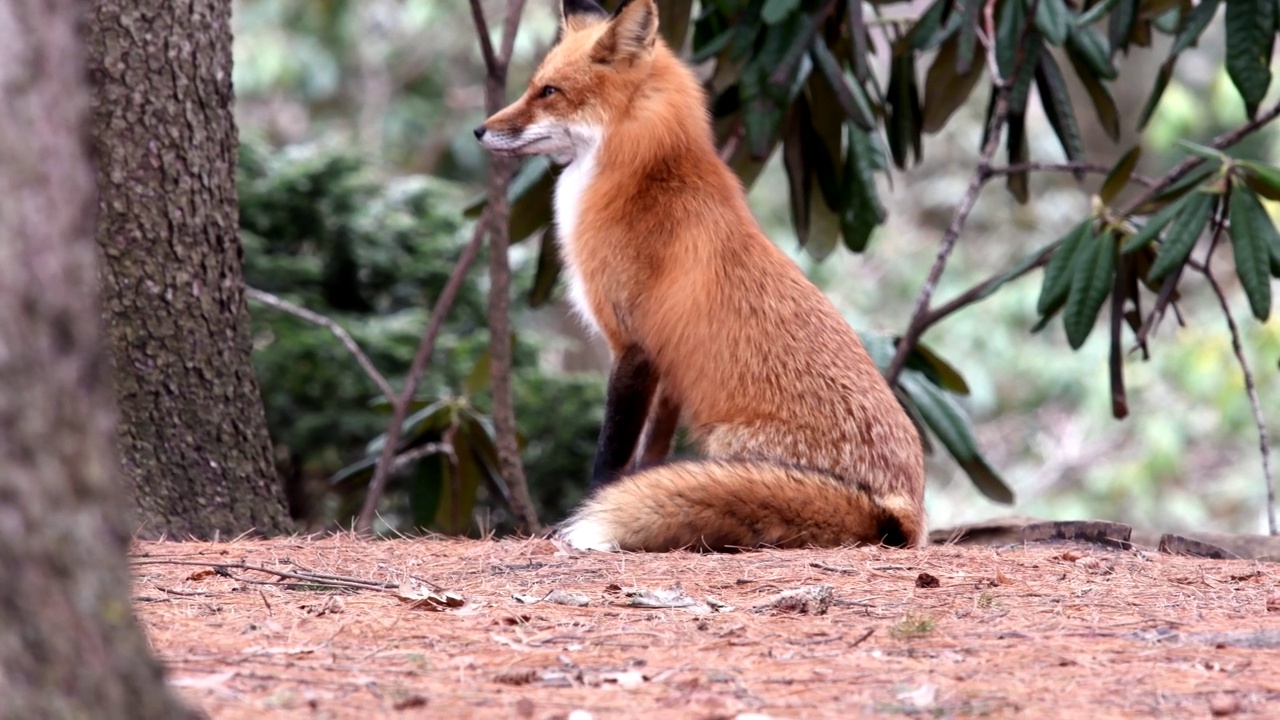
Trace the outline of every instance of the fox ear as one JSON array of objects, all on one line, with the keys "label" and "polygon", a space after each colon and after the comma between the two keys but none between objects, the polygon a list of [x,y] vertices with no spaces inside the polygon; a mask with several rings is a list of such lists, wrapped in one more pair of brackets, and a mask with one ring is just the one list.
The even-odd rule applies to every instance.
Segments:
[{"label": "fox ear", "polygon": [[623,0],[610,19],[608,27],[597,42],[592,55],[595,60],[602,62],[612,62],[617,61],[630,62],[647,54],[654,46],[658,32],[658,12],[653,0]]},{"label": "fox ear", "polygon": [[610,14],[593,0],[561,0],[561,22],[562,30],[577,31],[608,19]]}]

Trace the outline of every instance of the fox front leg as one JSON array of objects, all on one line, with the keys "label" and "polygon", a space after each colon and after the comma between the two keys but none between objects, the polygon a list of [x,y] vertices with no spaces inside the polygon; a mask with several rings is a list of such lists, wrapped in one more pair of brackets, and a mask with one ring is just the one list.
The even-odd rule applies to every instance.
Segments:
[{"label": "fox front leg", "polygon": [[628,345],[616,358],[608,379],[604,419],[599,435],[590,487],[593,490],[613,482],[629,463],[636,450],[658,382],[657,370],[639,345]]}]

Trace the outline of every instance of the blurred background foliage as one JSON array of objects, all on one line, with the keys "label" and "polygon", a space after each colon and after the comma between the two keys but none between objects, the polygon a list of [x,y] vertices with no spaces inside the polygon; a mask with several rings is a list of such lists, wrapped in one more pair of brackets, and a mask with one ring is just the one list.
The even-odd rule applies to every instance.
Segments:
[{"label": "blurred background foliage", "polygon": [[[482,69],[467,4],[429,0],[236,0],[234,17],[237,111],[242,138],[240,185],[247,282],[341,322],[398,387],[431,307],[472,228],[475,199],[484,187],[486,158],[469,131],[482,117]],[[1180,285],[1185,328],[1167,318],[1147,362],[1131,355],[1126,364],[1130,416],[1120,422],[1111,417],[1105,332],[1098,332],[1073,353],[1058,322],[1032,335],[1042,275],[1036,271],[928,331],[924,342],[963,374],[969,394],[948,397],[969,415],[978,447],[1019,498],[1013,512],[1056,518],[1098,517],[1169,529],[1264,530],[1259,461],[1250,411],[1217,302],[1202,282]],[[908,126],[882,146],[883,168],[870,181],[883,208],[883,224],[858,230],[821,218],[795,223],[796,188],[774,136],[767,159],[752,160],[747,137],[737,169],[754,180],[749,197],[766,230],[828,293],[870,344],[903,330],[941,234],[978,158],[989,93],[962,96],[948,123],[924,132],[916,153]],[[253,303],[255,357],[281,470],[310,502],[303,504],[314,526],[347,522],[363,486],[350,482],[390,418],[375,386],[327,330]],[[532,307],[541,236],[513,237],[516,409],[531,492],[545,523],[560,519],[585,488],[603,405],[604,351],[569,318],[556,287],[548,304]],[[1204,142],[1245,120],[1244,103],[1228,78],[1220,11],[1195,47],[1183,52],[1142,136],[1135,131],[1173,38],[1159,34],[1110,58],[1119,72],[1110,87],[1120,132],[1078,109],[1079,150],[1088,160],[1109,165],[1141,137],[1145,148],[1138,172],[1156,175],[1184,157],[1177,140]],[[942,302],[1057,238],[1087,214],[1102,178],[1031,173],[1023,203],[994,181],[981,196],[936,296]],[[486,277],[479,261],[446,324],[421,393],[423,409],[441,400],[451,419],[420,423],[407,446],[437,441],[470,416],[483,420],[487,399],[477,378],[484,363]],[[926,502],[934,526],[1007,514],[1012,510],[983,496],[952,457],[934,450]],[[387,529],[459,529],[437,512],[441,493],[424,500],[420,488],[441,485],[442,455],[432,455],[397,475],[382,513]],[[905,72],[886,37],[909,37],[899,29],[923,24],[935,2],[863,4],[869,39],[866,72],[883,91]],[[1235,276],[1222,271],[1270,423],[1278,425],[1280,321],[1254,322]],[[518,38],[508,94],[515,98],[555,34],[555,0],[530,0]],[[1027,159],[1064,162],[1067,152],[1031,83],[1024,114]],[[476,493],[467,527],[473,533],[510,526],[485,469],[483,432],[475,427]],[[697,19],[684,43],[709,48],[731,27],[716,26],[714,14],[741,3],[685,3]],[[1233,153],[1277,163],[1280,136],[1272,129],[1251,138]],[[1067,86],[1076,108],[1091,108],[1092,97],[1069,70]],[[935,43],[912,72],[921,82],[938,51]],[[769,1],[773,14],[800,13],[802,3]],[[500,18],[505,2],[484,1],[491,18]],[[739,62],[736,82],[753,83]]]}]

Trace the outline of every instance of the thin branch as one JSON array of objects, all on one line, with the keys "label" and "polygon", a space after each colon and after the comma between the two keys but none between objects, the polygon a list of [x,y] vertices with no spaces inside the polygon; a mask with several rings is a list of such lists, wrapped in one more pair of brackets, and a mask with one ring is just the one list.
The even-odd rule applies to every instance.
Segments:
[{"label": "thin branch", "polygon": [[[1127,205],[1124,214],[1128,215],[1157,196],[1161,192],[1182,178],[1206,160],[1202,157],[1189,155],[1167,172],[1157,181]],[[1280,102],[1272,108],[1240,126],[1217,137],[1208,145],[1215,149],[1222,150],[1236,144],[1280,115]]]},{"label": "thin branch", "polygon": [[476,27],[487,75],[494,75],[498,66],[498,60],[495,55],[488,25],[481,5],[479,0],[471,0],[470,5],[474,23]]},{"label": "thin branch", "polygon": [[513,53],[515,40],[526,0],[509,0],[507,12],[503,25],[501,52],[498,61],[498,66],[502,72],[502,79],[505,86],[506,76]]},{"label": "thin branch", "polygon": [[[986,141],[967,189],[956,208],[942,238],[932,266],[913,307],[911,319],[886,372],[886,378],[891,386],[895,383],[925,327],[924,323],[931,299],[950,256],[985,184],[992,178],[992,161],[1000,143],[1009,110],[1008,104],[1009,86],[998,74],[998,66],[989,66],[996,89],[996,97]],[[988,37],[995,38],[993,16],[995,0],[988,0],[985,10]],[[1016,65],[1022,61],[1021,51]],[[988,48],[990,54],[994,49]]]},{"label": "thin branch", "polygon": [[367,534],[371,528],[375,512],[389,478],[404,419],[423,376],[427,361],[432,353],[445,317],[456,299],[466,275],[475,259],[483,242],[486,222],[483,216],[476,224],[470,241],[460,256],[432,312],[428,325],[411,364],[403,391],[393,403],[393,417],[388,427],[384,444],[361,511],[354,529],[357,534]]},{"label": "thin branch", "polygon": [[[491,157],[487,204],[484,212],[489,240],[489,306],[491,413],[494,426],[500,475],[505,483],[506,497],[520,531],[531,534],[539,532],[541,527],[529,493],[519,450],[511,379],[512,357],[509,307],[511,279],[509,260],[509,206],[506,192],[517,167],[516,158],[496,156]],[[491,115],[500,111],[505,103],[508,67],[525,0],[509,0],[504,25],[502,54],[486,78],[485,91],[486,112]]]},{"label": "thin branch", "polygon": [[394,389],[359,346],[348,332],[330,318],[287,301],[271,293],[247,287],[246,292],[249,298],[327,329],[355,356],[356,360],[378,387],[387,400],[394,403],[396,395]]},{"label": "thin branch", "polygon": [[399,455],[394,459],[391,472],[396,472],[411,463],[431,455],[444,453],[452,457],[454,456],[454,448],[452,443],[427,443],[413,448]]},{"label": "thin branch", "polygon": [[159,565],[192,566],[207,568],[217,573],[242,582],[261,582],[235,576],[228,571],[239,570],[262,573],[274,576],[280,579],[291,579],[314,585],[320,585],[333,587],[382,591],[398,589],[397,584],[357,578],[299,572],[289,572],[241,562],[223,563],[204,561],[197,561],[162,559],[133,560],[130,566]]},{"label": "thin branch", "polygon": [[1222,231],[1221,224],[1203,264],[1189,260],[1187,265],[1198,271],[1204,276],[1218,300],[1230,333],[1233,351],[1241,369],[1259,438],[1259,448],[1261,456],[1267,507],[1268,533],[1273,536],[1278,534],[1275,496],[1271,463],[1268,430],[1257,392],[1255,379],[1244,351],[1239,329],[1230,310],[1228,299],[1212,272],[1211,267],[1212,252]]},{"label": "thin branch", "polygon": [[[993,167],[990,171],[993,176],[999,176],[1030,172],[1046,172],[1075,173],[1082,172],[1096,174],[1108,174],[1112,168],[1101,164],[1082,162],[1073,162],[1057,163],[1032,161],[1003,167]],[[1136,173],[1130,175],[1129,181],[1147,187],[1153,186],[1156,181],[1151,178]]]},{"label": "thin branch", "polygon": [[[967,290],[936,309],[920,310],[919,301],[911,323],[918,326],[914,334],[909,326],[888,373],[891,381],[896,378],[906,357],[925,330],[954,313],[984,298],[994,285],[1016,279],[1047,263],[1053,254],[1053,249],[1046,249],[1034,262],[1010,278],[1005,278],[1005,272],[998,273]],[[1144,186],[1145,190],[1126,206],[1123,214],[1128,215],[1180,180],[1202,163],[1204,159],[1198,156],[1188,156],[1156,180],[1134,174],[1130,180]],[[985,173],[990,177],[1028,171],[1074,172],[1079,171],[1098,173],[1110,172],[1104,166],[1087,163],[1047,163],[1030,162],[1004,167],[987,167]],[[1233,145],[1280,116],[1280,103],[1237,128],[1218,136],[1210,143],[1211,147],[1221,150]],[[1182,271],[1180,267],[1173,275],[1166,279],[1151,310],[1137,334],[1137,342],[1142,345],[1170,305],[1171,297]],[[956,212],[957,216],[963,210],[966,216],[972,207],[966,208],[963,200]],[[981,164],[975,174],[982,170]],[[974,189],[971,181],[970,192]]]}]

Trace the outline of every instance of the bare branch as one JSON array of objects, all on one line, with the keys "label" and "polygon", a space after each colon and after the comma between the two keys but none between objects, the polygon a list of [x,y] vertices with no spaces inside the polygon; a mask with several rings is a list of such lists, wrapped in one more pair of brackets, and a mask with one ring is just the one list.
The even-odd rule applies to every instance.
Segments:
[{"label": "bare branch", "polygon": [[[517,168],[515,158],[495,156],[491,158],[487,203],[485,213],[489,242],[489,306],[491,413],[495,432],[500,474],[505,485],[506,497],[520,531],[532,534],[542,530],[530,497],[519,450],[511,382],[512,369],[510,319],[509,212],[507,189]],[[503,52],[494,71],[489,73],[485,87],[486,112],[491,115],[499,111],[505,102],[508,64],[511,49],[526,0],[509,0],[503,34]]]},{"label": "bare branch", "polygon": [[[987,0],[984,10],[985,34],[992,42],[988,43],[988,71],[996,88],[996,97],[985,143],[967,189],[956,208],[942,238],[932,266],[914,304],[911,319],[885,374],[890,386],[895,383],[924,329],[931,299],[951,254],[984,186],[992,177],[993,159],[1003,134],[1009,111],[1010,84],[1000,74],[994,55],[994,40],[995,36],[994,13],[995,0]],[[1020,42],[1014,65],[1014,76],[1025,59],[1025,53]],[[1036,2],[1028,13],[1027,23],[1034,21]]]},{"label": "bare branch", "polygon": [[1224,292],[1208,267],[1192,263],[1193,267],[1202,273],[1217,297],[1230,331],[1234,353],[1243,375],[1259,438],[1259,448],[1262,460],[1263,476],[1265,486],[1269,535],[1278,535],[1275,496],[1267,426],[1262,411],[1253,374],[1243,350],[1239,330],[1230,311],[1228,302]]},{"label": "bare branch", "polygon": [[[1127,205],[1124,215],[1130,214],[1185,176],[1205,161],[1201,156],[1187,156]],[[1210,143],[1210,147],[1221,150],[1236,144],[1280,115],[1280,102],[1272,108],[1240,126],[1217,137]]]},{"label": "bare branch", "polygon": [[504,20],[501,44],[501,52],[498,58],[498,66],[502,72],[502,78],[505,84],[506,75],[513,53],[515,40],[526,0],[509,0],[507,14]]},{"label": "bare branch", "polygon": [[338,338],[343,345],[353,354],[360,365],[379,388],[388,401],[394,403],[396,395],[393,388],[347,331],[330,318],[294,304],[268,292],[246,287],[247,297],[327,329]]},{"label": "bare branch", "polygon": [[485,233],[486,222],[483,216],[475,226],[470,242],[463,251],[432,311],[427,328],[411,363],[402,393],[393,402],[393,416],[386,433],[386,438],[361,511],[354,529],[357,534],[367,534],[371,528],[374,515],[393,467],[394,458],[405,416],[421,381],[428,360],[432,353],[445,316],[452,306],[461,288],[462,284],[482,245]]},{"label": "bare branch", "polygon": [[452,457],[455,449],[451,443],[440,442],[442,443],[427,443],[408,450],[394,458],[392,469],[393,473],[416,461],[431,455],[444,453]]},{"label": "bare branch", "polygon": [[[1053,163],[1032,161],[1008,166],[990,168],[990,172],[994,176],[1008,175],[1029,172],[1044,172],[1075,173],[1082,172],[1096,174],[1108,174],[1112,169],[1105,165],[1093,163],[1079,162]],[[1136,173],[1131,175],[1129,181],[1149,188],[1157,182],[1151,178]]]},{"label": "bare branch", "polygon": [[[1015,279],[1048,262],[1054,251],[1047,248],[1034,262],[1010,278],[1005,278],[1003,273],[996,274],[934,310],[922,309],[918,298],[913,317],[888,373],[890,380],[896,379],[907,356],[925,330],[954,313],[986,297],[995,284]],[[1135,174],[1130,181],[1143,185],[1146,189],[1128,205],[1123,214],[1129,214],[1184,177],[1205,161],[1198,156],[1189,156],[1159,178],[1154,179]],[[1092,163],[1051,163],[1029,162],[1010,166],[984,168],[987,179],[1000,175],[1031,171],[1108,173],[1110,168]],[[1280,103],[1239,127],[1216,137],[1210,146],[1225,150],[1280,116]],[[1145,344],[1148,336],[1170,306],[1171,297],[1182,271],[1178,269],[1163,285],[1154,305],[1137,334],[1138,344]],[[961,227],[972,207],[967,201],[976,201],[975,184],[984,167],[980,164],[968,191],[959,206],[943,239],[944,246],[939,249],[939,257],[951,251],[946,244],[957,218],[963,212]],[[937,280],[931,284],[927,279],[926,288],[930,297]],[[934,270],[939,268],[936,260]]]},{"label": "bare branch", "polygon": [[488,24],[484,16],[484,12],[479,0],[471,0],[470,5],[474,22],[479,40],[487,74],[491,76],[495,74],[500,64],[494,52]]}]

